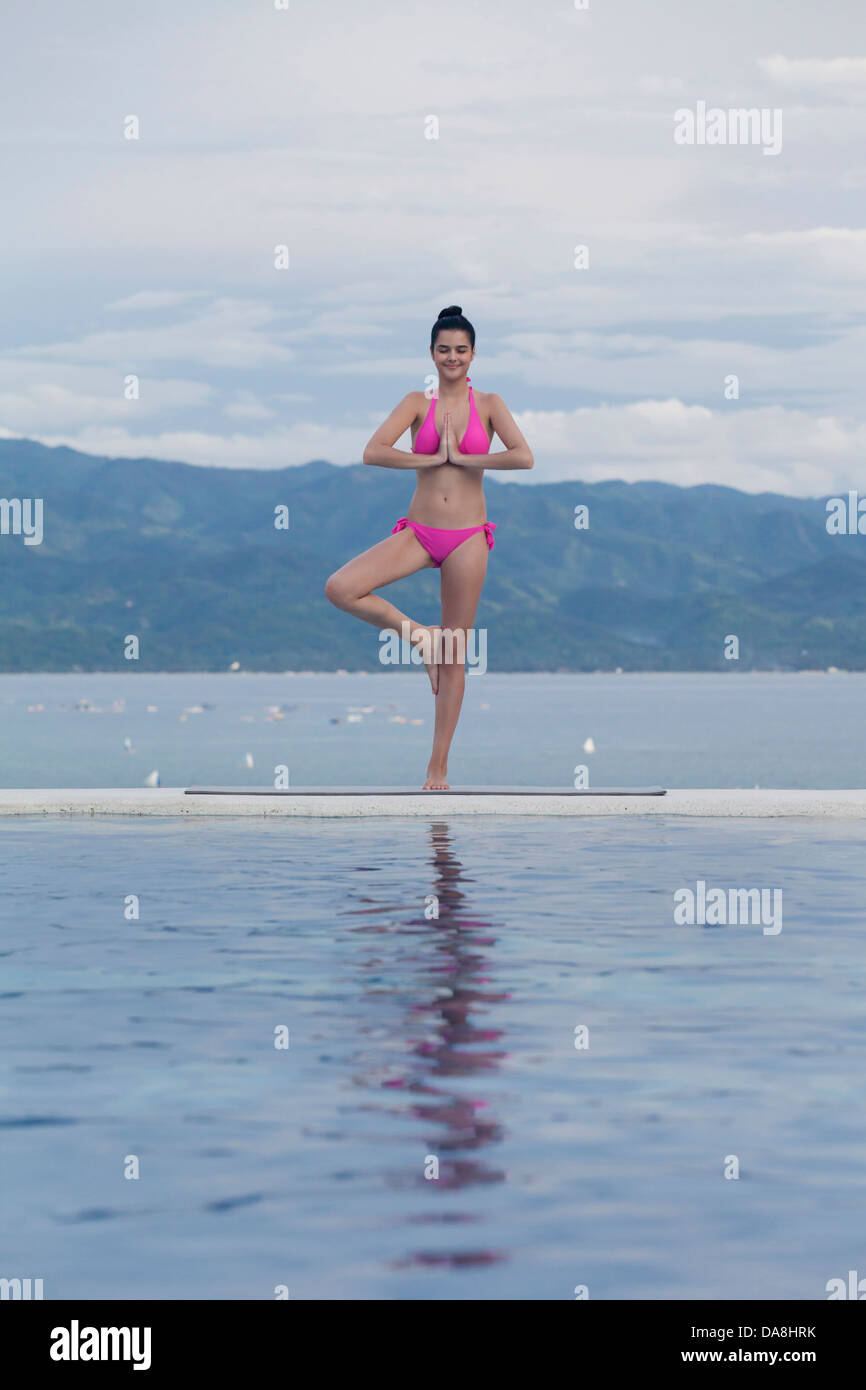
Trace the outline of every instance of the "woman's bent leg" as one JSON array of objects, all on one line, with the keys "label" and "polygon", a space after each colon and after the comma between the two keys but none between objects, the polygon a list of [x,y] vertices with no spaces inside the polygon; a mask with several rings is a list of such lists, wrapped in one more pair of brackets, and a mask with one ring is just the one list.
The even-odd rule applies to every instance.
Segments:
[{"label": "woman's bent leg", "polygon": [[[408,527],[378,543],[349,562],[329,577],[325,586],[325,595],[334,605],[383,631],[395,631],[402,639],[408,631],[410,642],[421,649],[424,658],[435,645],[435,627],[415,622],[393,604],[372,592],[422,569],[434,567],[433,559]],[[436,694],[438,669],[434,660],[424,662],[431,680],[432,689]]]}]

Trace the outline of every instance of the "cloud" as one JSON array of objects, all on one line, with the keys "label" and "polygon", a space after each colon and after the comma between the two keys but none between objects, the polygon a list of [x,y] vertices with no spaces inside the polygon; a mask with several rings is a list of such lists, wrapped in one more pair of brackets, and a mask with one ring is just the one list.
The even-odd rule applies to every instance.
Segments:
[{"label": "cloud", "polygon": [[866,92],[866,58],[849,57],[830,59],[790,59],[779,54],[758,60],[758,65],[762,72],[773,81],[785,85],[811,87],[862,87]]},{"label": "cloud", "polygon": [[86,453],[119,458],[154,458],[206,467],[225,467],[245,469],[277,469],[301,465],[314,459],[327,459],[338,464],[359,463],[363,447],[375,427],[330,427],[307,420],[290,426],[279,426],[267,432],[219,434],[213,432],[180,429],[151,433],[109,425],[91,425],[74,432],[32,435],[42,443],[52,446],[63,444]]},{"label": "cloud", "polygon": [[812,228],[786,229],[769,232],[751,232],[744,235],[742,243],[746,253],[754,252],[764,262],[773,262],[777,273],[781,270],[790,274],[796,266],[799,270],[798,280],[804,276],[813,281],[817,277],[854,279],[866,283],[866,228],[837,227],[821,226]]},{"label": "cloud", "polygon": [[109,303],[105,306],[107,311],[121,311],[154,310],[177,307],[194,299],[204,297],[207,292],[203,290],[150,290],[141,291]]},{"label": "cloud", "polygon": [[117,368],[35,363],[10,358],[0,361],[3,388],[0,392],[0,421],[13,436],[27,435],[36,439],[47,433],[64,432],[75,438],[80,429],[116,422],[131,436],[142,421],[164,420],[172,414],[208,408],[218,393],[209,382],[166,378],[144,378],[140,383],[140,399],[131,401],[125,397],[125,373]]},{"label": "cloud", "polygon": [[779,407],[749,409],[732,400],[726,409],[711,410],[673,399],[641,401],[618,407],[583,408],[570,412],[523,412],[515,416],[548,480],[571,478],[593,481],[618,477],[630,482],[649,478],[684,485],[713,482],[752,493],[767,491],[803,496],[815,496],[856,484],[866,441],[866,423],[818,416]]},{"label": "cloud", "polygon": [[[511,481],[529,484],[577,467],[722,481],[763,476],[808,492],[816,469],[829,475],[858,436],[866,333],[861,149],[866,130],[864,58],[791,58],[777,52],[778,20],[746,5],[723,44],[696,17],[695,0],[673,0],[650,14],[643,0],[621,0],[614,26],[564,0],[527,18],[526,0],[499,0],[493,26],[487,8],[440,0],[433,24],[426,0],[385,7],[330,0],[328,6],[240,6],[233,0],[156,0],[107,25],[105,0],[86,0],[53,13],[49,30],[37,6],[15,6],[11,47],[17,56],[0,85],[0,127],[6,182],[17,190],[3,221],[8,290],[0,330],[3,428],[97,450],[271,468],[320,456],[354,462],[371,432],[407,390],[425,386],[429,326],[444,303],[462,302],[479,331],[475,386],[498,391],[539,430],[538,471]],[[684,92],[726,108],[784,104],[785,146],[780,160],[755,160],[753,149],[677,149],[671,137],[671,114]],[[788,5],[783,38],[788,53],[855,51],[853,15]],[[122,140],[122,116],[132,110],[142,118],[139,142]],[[141,401],[124,402],[121,382],[130,371],[142,377]],[[723,379],[739,375],[742,401],[724,404]],[[273,246],[289,245],[291,269],[274,270]],[[574,245],[590,246],[589,270],[574,268]],[[425,116],[439,115],[440,140],[424,139]],[[578,428],[592,450],[576,456],[569,431]],[[761,433],[780,430],[791,464]]]},{"label": "cloud", "polygon": [[[862,482],[862,459],[866,443],[866,423],[775,407],[751,409],[730,401],[725,409],[709,409],[673,398],[555,411],[526,410],[513,413],[532,448],[537,466],[529,473],[490,472],[489,476],[505,482],[529,485],[553,481],[658,480],[686,486],[716,482],[752,493],[768,491],[801,496],[821,496]],[[64,444],[92,454],[115,457],[150,457],[214,467],[276,469],[297,466],[318,457],[342,465],[359,462],[363,447],[380,420],[373,418],[340,427],[302,421],[253,433],[222,434],[184,430],[135,434],[119,425],[89,425],[77,430],[39,436],[48,445]],[[396,446],[409,450],[408,433]]]},{"label": "cloud", "polygon": [[641,91],[651,94],[673,94],[683,90],[684,84],[681,77],[664,77],[657,75],[647,75],[641,77],[638,82],[638,86]]},{"label": "cloud", "polygon": [[220,296],[215,298],[207,309],[193,316],[157,327],[132,327],[83,333],[82,337],[18,348],[19,357],[32,360],[61,360],[73,363],[114,363],[118,372],[136,371],[145,363],[184,361],[217,368],[231,367],[250,368],[293,362],[296,353],[280,340],[278,326],[282,317],[268,303]]},{"label": "cloud", "polygon": [[235,398],[223,407],[223,414],[229,418],[243,420],[266,420],[276,418],[277,412],[255,397],[252,392],[244,391],[236,394]]}]

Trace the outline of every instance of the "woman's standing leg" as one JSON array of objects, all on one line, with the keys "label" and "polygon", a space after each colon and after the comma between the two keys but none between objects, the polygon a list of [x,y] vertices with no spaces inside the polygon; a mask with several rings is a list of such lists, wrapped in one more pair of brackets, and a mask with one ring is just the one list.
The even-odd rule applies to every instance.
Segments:
[{"label": "woman's standing leg", "polygon": [[[433,746],[424,790],[448,789],[447,766],[449,751],[460,713],[465,689],[465,657],[487,569],[489,547],[485,533],[480,531],[460,545],[441,563],[442,628],[444,635],[439,672],[439,689],[435,699],[435,720]],[[447,638],[450,631],[454,638]]]}]

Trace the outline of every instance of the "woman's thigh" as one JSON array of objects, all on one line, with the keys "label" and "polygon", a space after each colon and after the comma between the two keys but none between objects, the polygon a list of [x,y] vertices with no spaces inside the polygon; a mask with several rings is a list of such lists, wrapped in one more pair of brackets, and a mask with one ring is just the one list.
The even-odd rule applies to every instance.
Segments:
[{"label": "woman's thigh", "polygon": [[465,630],[472,627],[487,571],[489,549],[486,534],[482,531],[466,540],[446,557],[441,566],[442,627]]},{"label": "woman's thigh", "polygon": [[423,568],[433,567],[433,560],[409,527],[383,540],[349,561],[331,577],[345,592],[350,591],[353,597],[361,597],[380,587],[390,584]]}]

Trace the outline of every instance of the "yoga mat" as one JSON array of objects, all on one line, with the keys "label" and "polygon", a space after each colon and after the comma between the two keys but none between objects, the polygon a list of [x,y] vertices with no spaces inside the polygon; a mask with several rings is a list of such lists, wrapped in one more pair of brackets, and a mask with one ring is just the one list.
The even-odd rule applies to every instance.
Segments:
[{"label": "yoga mat", "polygon": [[597,788],[478,786],[459,787],[444,791],[425,791],[417,787],[293,787],[282,789],[267,787],[195,787],[185,788],[185,795],[284,796],[366,796],[371,797],[417,795],[446,795],[557,796],[661,796],[666,794],[665,789],[660,787],[626,788],[601,787]]}]

